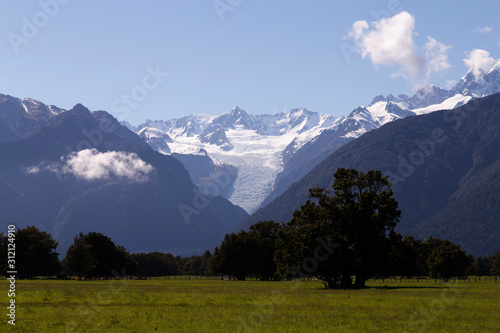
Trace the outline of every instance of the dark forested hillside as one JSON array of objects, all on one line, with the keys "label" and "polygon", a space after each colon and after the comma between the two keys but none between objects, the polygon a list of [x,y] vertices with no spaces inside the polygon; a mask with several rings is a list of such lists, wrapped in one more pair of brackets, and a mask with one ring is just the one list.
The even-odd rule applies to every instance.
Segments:
[{"label": "dark forested hillside", "polygon": [[362,170],[379,169],[394,183],[395,197],[399,202],[402,215],[397,231],[423,238],[430,236],[445,238],[462,245],[464,249],[476,255],[490,254],[498,248],[500,242],[500,94],[475,100],[452,111],[440,111],[425,115],[410,117],[389,123],[378,129],[370,132],[340,148],[276,199],[255,213],[239,227],[244,228],[260,220],[288,221],[294,212],[307,200],[309,188],[316,187],[328,188],[332,185],[334,172],[340,167]]},{"label": "dark forested hillside", "polygon": [[[39,126],[33,125],[30,134],[15,128],[22,139],[13,142],[16,137],[0,143],[0,214],[5,231],[9,223],[20,227],[34,225],[52,234],[60,244],[63,252],[79,232],[104,232],[131,251],[168,251],[180,254],[202,253],[240,223],[248,216],[245,211],[225,199],[201,194],[191,180],[187,171],[177,159],[153,151],[140,137],[119,124],[117,120],[104,111],[92,113],[80,104],[71,109],[38,122]],[[11,122],[0,121],[6,127],[13,128]],[[0,113],[10,109],[0,107]],[[25,112],[21,106],[17,113]]]}]

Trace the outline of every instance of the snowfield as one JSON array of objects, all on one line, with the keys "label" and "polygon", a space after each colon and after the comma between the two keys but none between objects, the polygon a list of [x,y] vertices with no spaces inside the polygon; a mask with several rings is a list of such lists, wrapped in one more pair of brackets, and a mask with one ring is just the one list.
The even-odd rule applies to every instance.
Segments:
[{"label": "snowfield", "polygon": [[[285,117],[274,117],[264,116],[264,121],[254,122],[254,129],[249,129],[244,125],[235,125],[231,128],[225,130],[226,136],[234,148],[228,151],[214,144],[201,143],[197,135],[184,135],[185,130],[177,128],[163,132],[172,138],[173,142],[168,144],[172,153],[191,154],[202,154],[204,150],[216,162],[230,164],[238,169],[238,176],[234,184],[234,191],[228,199],[233,203],[241,207],[250,213],[255,211],[263,200],[271,191],[277,174],[283,170],[282,155],[283,150],[295,139],[295,150],[321,133],[324,128],[329,128],[334,123],[335,117],[316,114],[315,120],[304,116],[301,122],[289,124],[290,120]],[[152,130],[151,138],[158,137],[158,132]],[[208,126],[198,126],[200,132]]]},{"label": "snowfield", "polygon": [[500,59],[489,69],[485,69],[479,77],[470,69],[449,91],[430,84],[419,90],[413,96],[399,95],[378,96],[366,107],[360,106],[345,117],[337,118],[300,108],[272,115],[251,115],[236,106],[231,112],[216,116],[202,114],[164,121],[156,121],[148,120],[136,128],[127,123],[123,124],[133,130],[146,140],[152,148],[164,154],[174,153],[200,155],[206,154],[217,164],[228,164],[238,168],[238,175],[234,184],[234,189],[228,198],[232,203],[244,208],[248,213],[253,213],[271,192],[277,176],[284,168],[290,157],[309,142],[315,142],[325,129],[332,130],[341,138],[356,138],[389,122],[413,115],[419,115],[441,110],[452,109],[468,102],[472,99],[500,92]]}]

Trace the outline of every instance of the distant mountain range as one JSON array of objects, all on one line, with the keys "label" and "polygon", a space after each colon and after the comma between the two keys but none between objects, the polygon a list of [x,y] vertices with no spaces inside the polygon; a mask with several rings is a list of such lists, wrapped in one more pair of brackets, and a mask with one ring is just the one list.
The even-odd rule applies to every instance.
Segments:
[{"label": "distant mountain range", "polygon": [[371,169],[380,170],[394,183],[394,192],[403,215],[395,231],[423,238],[431,236],[445,238],[462,245],[463,249],[475,255],[489,255],[500,248],[500,149],[500,93],[483,98],[474,100],[465,105],[449,111],[439,111],[424,115],[411,117],[389,123],[360,137],[337,150],[271,202],[250,216],[237,230],[244,229],[261,220],[288,221],[294,211],[307,201],[309,188],[318,187],[328,189],[333,183],[333,175],[339,167],[356,169],[366,171]]},{"label": "distant mountain range", "polygon": [[[221,116],[195,115],[164,121],[147,121],[136,127],[124,122],[120,123],[105,111],[91,112],[79,104],[69,111],[34,100],[0,95],[0,213],[5,224],[14,223],[21,227],[34,224],[54,234],[65,247],[78,232],[98,231],[107,234],[132,251],[158,250],[184,254],[197,253],[213,246],[229,231],[245,227],[262,219],[287,220],[307,196],[307,187],[328,186],[336,167],[356,167],[362,170],[379,169],[391,173],[391,180],[399,180],[394,188],[404,214],[399,231],[425,236],[431,234],[460,242],[469,250],[481,254],[490,251],[499,238],[490,221],[497,216],[494,187],[496,154],[490,142],[496,142],[494,117],[462,117],[453,113],[434,112],[468,105],[461,112],[496,108],[496,104],[477,99],[500,91],[500,60],[490,68],[480,74],[470,71],[449,90],[430,85],[411,96],[378,96],[367,106],[358,107],[347,116],[339,118],[299,108],[272,115],[252,115],[237,107]],[[421,154],[414,146],[432,137],[431,129],[444,129],[447,140],[428,156],[424,145]],[[401,166],[401,158],[416,158],[425,154],[425,162],[421,167]],[[452,127],[454,118],[463,120],[456,130]],[[450,118],[441,125],[443,115]],[[476,217],[480,225],[471,222]],[[255,212],[249,219],[247,212]]]},{"label": "distant mountain range", "polygon": [[340,147],[360,136],[387,123],[410,116],[425,114],[438,110],[451,109],[464,104],[472,99],[500,92],[500,60],[489,69],[477,77],[471,70],[449,90],[432,85],[422,88],[412,96],[402,95],[377,96],[368,106],[358,107],[347,116],[338,118],[310,111],[304,108],[294,109],[288,112],[271,115],[252,115],[237,107],[221,116],[195,115],[164,121],[156,121],[148,120],[136,128],[127,124],[130,129],[135,131],[149,143],[153,149],[165,154],[172,153],[209,156],[215,164],[232,165],[237,172],[231,191],[226,192],[226,198],[251,213],[270,202]]},{"label": "distant mountain range", "polygon": [[[185,155],[197,155],[208,156],[215,165],[233,166],[236,175],[226,196],[230,201],[250,212],[256,210],[267,195],[271,192],[275,178],[283,168],[282,153],[293,140],[296,150],[327,128],[331,128],[337,119],[332,116],[327,116],[304,109],[295,109],[285,113],[280,113],[273,115],[251,115],[236,106],[230,113],[226,113],[220,116],[194,115],[167,121],[153,121],[149,120],[135,128],[129,126],[148,142],[153,148],[162,153],[173,153]],[[202,191],[205,186],[199,186]]]},{"label": "distant mountain range", "polygon": [[177,159],[154,151],[137,135],[119,124],[117,120],[104,111],[91,112],[81,105],[76,105],[72,110],[66,111],[31,100],[23,100],[0,94],[0,124],[3,130],[0,146],[0,215],[5,229],[9,223],[20,227],[34,225],[52,234],[61,245],[59,249],[62,254],[79,232],[102,232],[131,251],[162,251],[180,254],[200,253],[209,248],[245,219],[249,214],[220,196],[203,195],[193,183],[186,169]]}]

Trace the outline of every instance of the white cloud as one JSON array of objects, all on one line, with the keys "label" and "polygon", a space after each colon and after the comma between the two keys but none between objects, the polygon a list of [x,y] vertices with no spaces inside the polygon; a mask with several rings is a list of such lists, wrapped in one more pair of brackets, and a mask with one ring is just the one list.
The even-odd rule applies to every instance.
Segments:
[{"label": "white cloud", "polygon": [[441,71],[450,67],[446,53],[451,47],[443,44],[428,36],[428,41],[424,47],[425,54],[420,54],[417,47],[414,42],[413,37],[418,34],[415,31],[415,17],[404,11],[389,18],[382,18],[380,21],[372,22],[371,26],[364,20],[355,22],[348,33],[347,38],[353,39],[360,51],[362,58],[369,57],[373,64],[377,66],[381,65],[394,67],[396,69],[392,76],[402,76],[417,87],[424,84],[429,76],[434,73]]},{"label": "white cloud", "polygon": [[31,174],[35,174],[38,173],[42,171],[42,169],[41,165],[37,165],[39,166],[31,166],[27,168],[26,167],[26,172]]},{"label": "white cloud", "polygon": [[476,79],[486,72],[488,72],[495,63],[495,59],[491,57],[489,52],[481,49],[474,49],[474,50],[466,53],[466,58],[462,60],[469,68],[472,72]]},{"label": "white cloud", "polygon": [[451,47],[439,42],[432,37],[428,36],[428,41],[425,45],[425,51],[427,62],[427,76],[433,73],[441,71],[451,67],[448,60],[447,52]]},{"label": "white cloud", "polygon": [[361,54],[362,58],[369,57],[375,65],[396,65],[400,66],[400,72],[395,74],[410,78],[416,76],[424,65],[424,59],[415,53],[413,39],[415,23],[414,17],[405,11],[390,18],[383,18],[379,21],[373,22],[371,28],[366,21],[358,21],[354,23],[348,37],[353,38],[358,44],[361,50]]},{"label": "white cloud", "polygon": [[43,171],[47,171],[57,173],[61,172],[60,171],[60,164],[58,163],[51,163],[43,162],[38,165],[31,166],[25,169],[27,173],[33,174],[38,173]]},{"label": "white cloud", "polygon": [[42,171],[47,171],[65,175],[71,175],[77,178],[89,181],[98,180],[105,180],[114,177],[125,179],[136,182],[143,182],[148,180],[148,175],[153,172],[154,168],[139,158],[137,154],[133,153],[111,151],[102,153],[94,149],[86,149],[81,151],[72,153],[68,156],[62,157],[60,163],[43,163],[25,169],[29,173],[38,173]]},{"label": "white cloud", "polygon": [[483,34],[492,32],[493,28],[491,27],[474,27],[473,30],[473,32],[480,33],[478,34]]},{"label": "white cloud", "polygon": [[369,26],[367,22],[363,20],[359,20],[361,21],[357,21],[353,24],[348,36],[356,40],[361,40],[365,33],[365,31],[369,29]]},{"label": "white cloud", "polygon": [[445,88],[450,89],[456,85],[458,81],[456,80],[446,80],[446,84]]}]

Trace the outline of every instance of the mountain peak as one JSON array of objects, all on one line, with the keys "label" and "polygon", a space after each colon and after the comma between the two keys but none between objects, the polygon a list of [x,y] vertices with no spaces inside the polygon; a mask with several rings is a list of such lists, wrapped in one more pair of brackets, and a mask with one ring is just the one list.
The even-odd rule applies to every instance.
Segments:
[{"label": "mountain peak", "polygon": [[423,108],[435,104],[439,104],[447,98],[451,96],[450,91],[441,88],[432,84],[423,87],[416,92],[409,100],[409,105],[411,109]]},{"label": "mountain peak", "polygon": [[229,141],[223,128],[217,127],[213,130],[209,126],[199,137],[200,142],[215,145],[220,147],[224,150],[228,151],[233,149],[233,146],[230,141]]},{"label": "mountain peak", "polygon": [[234,129],[236,125],[242,125],[245,129],[249,129],[252,127],[253,121],[252,117],[245,111],[237,106],[232,109],[231,113],[225,113],[220,116],[213,119],[212,123],[214,129],[221,128],[227,129],[229,128]]},{"label": "mountain peak", "polygon": [[461,94],[465,96],[478,97],[482,97],[496,93],[500,91],[500,59],[492,63],[491,67],[479,70],[471,68],[455,85],[450,91],[452,95],[457,94]]},{"label": "mountain peak", "polygon": [[490,69],[488,73],[490,73],[496,70],[500,70],[500,59],[498,59],[493,65]]},{"label": "mountain peak", "polygon": [[80,103],[76,104],[71,110],[72,111],[80,113],[90,113],[90,110]]},{"label": "mountain peak", "polygon": [[295,115],[300,114],[298,115],[307,114],[312,114],[315,112],[309,111],[307,108],[303,107],[299,107],[301,108],[296,108],[289,111],[288,114],[293,115]]},{"label": "mountain peak", "polygon": [[238,105],[231,110],[230,115],[234,117],[237,116],[248,116],[247,112],[239,107]]},{"label": "mountain peak", "polygon": [[409,97],[405,95],[400,95],[397,97],[391,94],[390,94],[385,97],[386,96],[380,95],[376,96],[368,106],[369,107],[370,107],[379,102],[402,102]]}]

